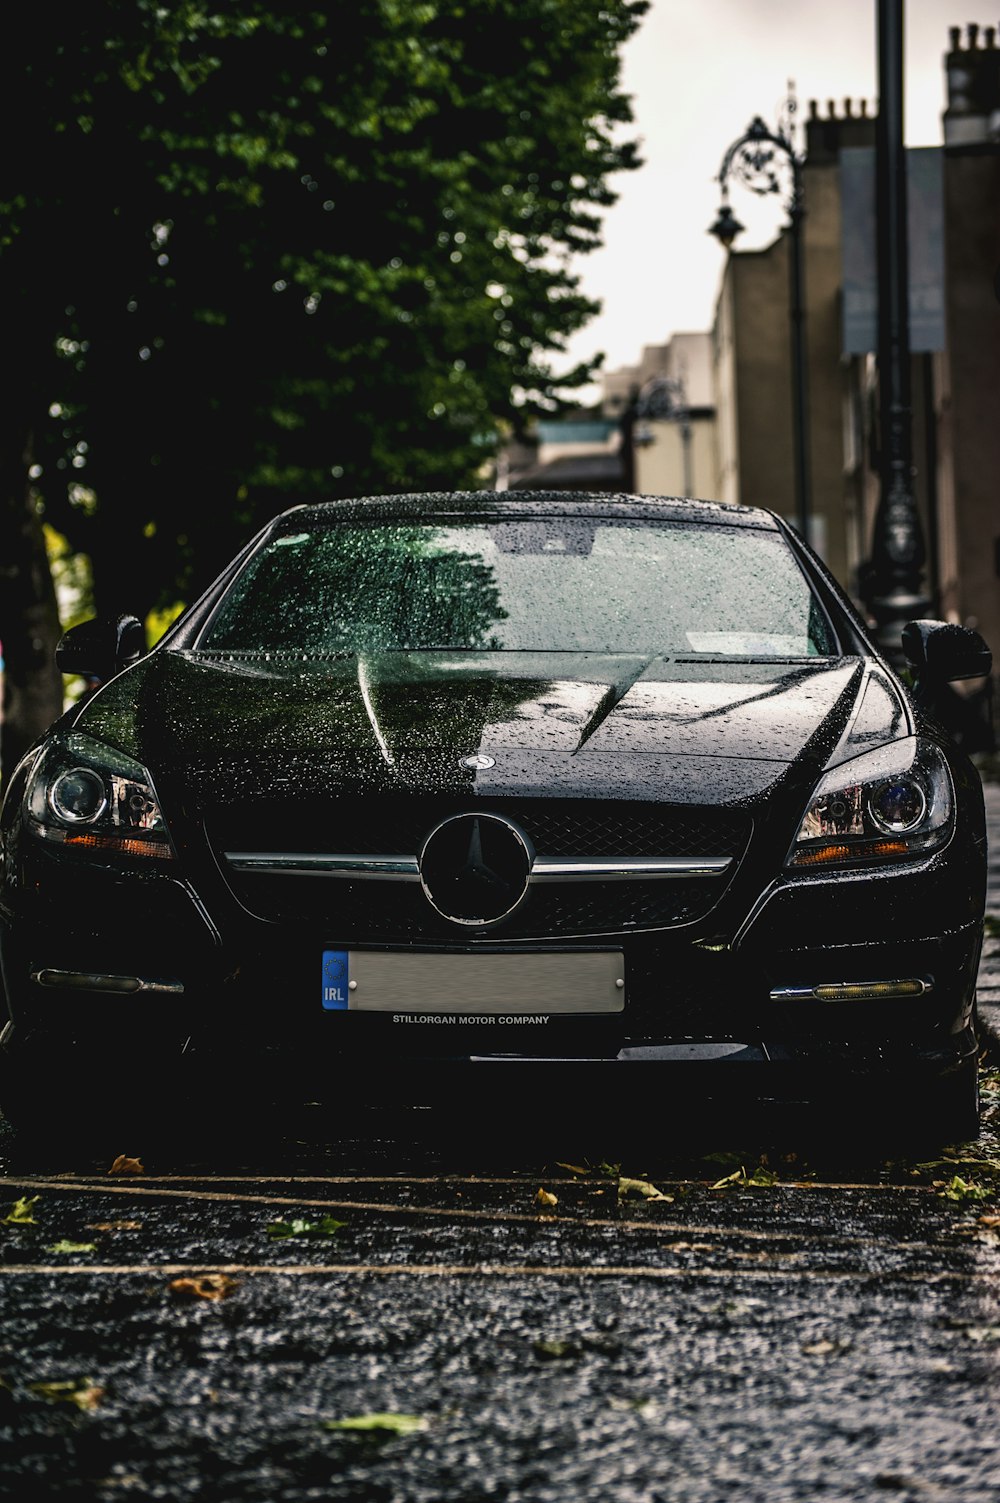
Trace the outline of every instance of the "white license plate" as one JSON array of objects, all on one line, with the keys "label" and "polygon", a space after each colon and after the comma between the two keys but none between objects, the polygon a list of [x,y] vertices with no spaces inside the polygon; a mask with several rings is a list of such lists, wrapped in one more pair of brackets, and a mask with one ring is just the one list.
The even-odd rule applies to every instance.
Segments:
[{"label": "white license plate", "polygon": [[458,955],[363,951],[324,951],[322,1001],[324,1010],[373,1012],[508,1015],[616,1014],[625,1010],[625,975],[623,954],[612,951]]}]

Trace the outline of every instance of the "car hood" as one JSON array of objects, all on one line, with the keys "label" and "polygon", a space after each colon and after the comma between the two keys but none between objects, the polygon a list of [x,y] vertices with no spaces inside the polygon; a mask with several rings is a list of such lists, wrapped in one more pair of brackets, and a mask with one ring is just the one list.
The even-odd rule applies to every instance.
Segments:
[{"label": "car hood", "polygon": [[[856,657],[816,661],[729,663],[579,653],[397,652],[330,660],[241,658],[159,649],[104,687],[80,712],[76,727],[135,756],[157,775],[217,791],[236,780],[244,793],[293,780],[300,786],[319,780],[325,789],[355,782],[397,788],[418,783],[494,790],[557,782],[561,791],[595,791],[628,784],[633,797],[694,796],[729,802],[762,792],[795,762],[815,770],[828,760],[852,719],[866,673]],[[480,769],[461,768],[462,759],[476,755],[493,763]],[[893,735],[891,702],[885,712],[881,740]]]}]

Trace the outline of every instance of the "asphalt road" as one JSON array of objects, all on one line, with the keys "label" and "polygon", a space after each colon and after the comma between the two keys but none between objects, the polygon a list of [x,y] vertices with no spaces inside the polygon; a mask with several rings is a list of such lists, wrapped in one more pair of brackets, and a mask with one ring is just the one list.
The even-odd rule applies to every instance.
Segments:
[{"label": "asphalt road", "polygon": [[923,1160],[851,1129],[849,1102],[820,1130],[809,1112],[724,1101],[683,1101],[633,1132],[591,1104],[551,1103],[556,1116],[520,1105],[521,1132],[486,1111],[335,1114],[319,1105],[207,1121],[189,1138],[58,1142],[47,1152],[6,1140],[0,1203],[33,1219],[0,1224],[1,1488],[5,1496],[112,1499],[351,1500],[355,1503],[632,1500],[879,1498],[993,1500],[1000,1496],[1000,1232],[1000,1074],[987,1073],[987,1132],[976,1148]]}]

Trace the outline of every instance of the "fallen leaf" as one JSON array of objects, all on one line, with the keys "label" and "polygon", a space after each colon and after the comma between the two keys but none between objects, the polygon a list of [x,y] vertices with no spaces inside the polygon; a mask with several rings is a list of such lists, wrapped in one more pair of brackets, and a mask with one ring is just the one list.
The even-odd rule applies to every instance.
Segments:
[{"label": "fallen leaf", "polygon": [[86,1229],[104,1233],[125,1230],[134,1230],[141,1229],[143,1223],[139,1221],[118,1219],[106,1222],[87,1224]]},{"label": "fallen leaf", "polygon": [[318,1221],[309,1221],[298,1217],[288,1222],[277,1222],[267,1225],[267,1234],[276,1239],[304,1236],[309,1237],[332,1237],[347,1223],[337,1220],[330,1215],[325,1215]]},{"label": "fallen leaf", "polygon": [[576,1342],[558,1339],[538,1339],[533,1344],[533,1350],[538,1357],[544,1360],[571,1360],[581,1356],[581,1348]]},{"label": "fallen leaf", "polygon": [[745,1168],[741,1167],[729,1175],[722,1178],[714,1183],[711,1187],[713,1190],[726,1188],[737,1183],[743,1183],[746,1179],[746,1173]]},{"label": "fallen leaf", "polygon": [[938,1189],[938,1197],[961,1205],[967,1201],[976,1201],[988,1199],[990,1192],[984,1188],[955,1175],[950,1182],[933,1182],[943,1187]]},{"label": "fallen leaf", "polygon": [[67,1402],[75,1404],[80,1411],[89,1411],[97,1408],[105,1392],[104,1388],[94,1383],[92,1378],[47,1382],[36,1382],[28,1385],[29,1391],[51,1402]]},{"label": "fallen leaf", "polygon": [[4,1219],[5,1223],[16,1225],[30,1225],[37,1224],[35,1218],[32,1213],[32,1209],[40,1198],[39,1194],[31,1197],[21,1197],[14,1201],[7,1215]]},{"label": "fallen leaf", "polygon": [[174,1279],[169,1282],[168,1287],[173,1293],[181,1297],[191,1297],[214,1301],[223,1300],[237,1287],[237,1281],[225,1274],[204,1274],[196,1277],[183,1277]]},{"label": "fallen leaf", "polygon": [[801,1351],[808,1356],[824,1356],[842,1353],[849,1350],[851,1344],[849,1340],[839,1341],[833,1341],[824,1338],[812,1343],[802,1344]]},{"label": "fallen leaf", "polygon": [[724,1316],[729,1320],[741,1318],[751,1312],[754,1306],[763,1303],[759,1301],[736,1299],[738,1300],[726,1300],[708,1307],[708,1313]]},{"label": "fallen leaf", "polygon": [[118,1155],[106,1173],[111,1174],[144,1175],[146,1171],[140,1159],[122,1155]]},{"label": "fallen leaf", "polygon": [[97,1243],[92,1242],[79,1242],[63,1239],[49,1246],[47,1250],[52,1254],[70,1254],[95,1252]]},{"label": "fallen leaf", "polygon": [[777,1175],[759,1164],[752,1174],[748,1175],[743,1165],[729,1175],[715,1182],[710,1188],[714,1189],[721,1189],[739,1185],[748,1185],[756,1187],[770,1187],[777,1183]]},{"label": "fallen leaf", "polygon": [[586,1168],[566,1162],[557,1161],[554,1167],[562,1169],[576,1176],[587,1176],[589,1172]]},{"label": "fallen leaf", "polygon": [[673,1201],[674,1197],[665,1194],[649,1181],[619,1176],[618,1182],[618,1195],[620,1199],[633,1195],[652,1201]]},{"label": "fallen leaf", "polygon": [[965,1329],[964,1334],[968,1339],[978,1342],[991,1342],[1000,1341],[1000,1326],[986,1326],[984,1327],[970,1327]]},{"label": "fallen leaf", "polygon": [[979,1224],[988,1227],[1000,1227],[1000,1215],[991,1215],[980,1216],[979,1220]]},{"label": "fallen leaf", "polygon": [[324,1422],[324,1428],[334,1430],[382,1433],[405,1436],[428,1429],[429,1423],[426,1417],[408,1414],[391,1412],[375,1412]]},{"label": "fallen leaf", "polygon": [[535,1198],[536,1202],[539,1206],[546,1207],[552,1207],[558,1205],[558,1196],[539,1186]]}]

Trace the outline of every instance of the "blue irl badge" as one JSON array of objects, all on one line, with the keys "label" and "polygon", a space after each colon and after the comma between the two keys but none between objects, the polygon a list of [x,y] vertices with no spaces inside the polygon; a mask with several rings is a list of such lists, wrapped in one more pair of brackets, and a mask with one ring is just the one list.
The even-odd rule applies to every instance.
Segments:
[{"label": "blue irl badge", "polygon": [[348,953],[343,951],[325,951],[323,955],[322,976],[322,1005],[325,1010],[348,1010]]}]

